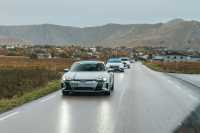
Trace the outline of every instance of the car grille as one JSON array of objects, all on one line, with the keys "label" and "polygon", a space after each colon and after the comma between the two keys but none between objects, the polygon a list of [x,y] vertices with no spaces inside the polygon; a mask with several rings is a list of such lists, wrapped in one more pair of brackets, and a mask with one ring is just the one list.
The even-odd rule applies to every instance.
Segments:
[{"label": "car grille", "polygon": [[73,90],[72,89],[69,82],[65,82],[65,89],[69,90]]},{"label": "car grille", "polygon": [[120,67],[118,66],[110,66],[110,68],[117,69]]},{"label": "car grille", "polygon": [[94,90],[94,88],[88,87],[74,87],[73,90]]},{"label": "car grille", "polygon": [[[81,87],[75,85],[74,83],[76,83],[76,80],[75,82],[73,81],[68,82],[70,81],[66,82],[65,83],[65,89],[68,90],[101,90],[103,87],[104,82],[102,81],[94,81],[94,80],[91,82],[96,82],[96,83],[95,87],[91,87],[87,86],[88,87],[83,87],[79,86]],[[84,80],[87,81],[92,81],[90,80]],[[79,82],[78,79],[77,82]],[[83,82],[82,80],[81,82]]]}]

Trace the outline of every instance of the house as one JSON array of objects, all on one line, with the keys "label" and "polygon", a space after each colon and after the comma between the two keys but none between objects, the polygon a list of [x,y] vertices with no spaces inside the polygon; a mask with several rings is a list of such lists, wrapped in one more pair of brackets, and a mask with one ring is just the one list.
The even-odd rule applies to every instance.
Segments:
[{"label": "house", "polygon": [[185,62],[190,60],[189,55],[190,54],[182,51],[161,51],[157,53],[153,53],[155,54],[152,58],[152,60],[162,61],[169,62]]},{"label": "house", "polygon": [[50,58],[48,59],[52,58],[51,54],[49,53],[38,53],[36,54],[38,59],[45,59]]},{"label": "house", "polygon": [[164,56],[164,61],[169,62],[184,62],[189,60],[189,59],[187,55],[173,54],[172,55],[168,55]]},{"label": "house", "polygon": [[8,51],[6,49],[2,48],[0,48],[0,55],[7,55],[8,53]]},{"label": "house", "polygon": [[158,61],[173,62],[195,62],[200,61],[200,56],[194,56],[184,55],[176,54],[172,54],[170,55],[159,55],[153,56],[152,60],[154,61]]},{"label": "house", "polygon": [[188,59],[189,61],[194,62],[200,61],[200,56],[189,56]]},{"label": "house", "polygon": [[94,53],[97,51],[96,48],[90,48],[90,50]]},{"label": "house", "polygon": [[164,61],[165,57],[166,56],[159,55],[155,55],[157,56],[153,56],[152,60],[155,61]]},{"label": "house", "polygon": [[6,49],[14,49],[16,47],[13,45],[8,45],[7,44]]}]

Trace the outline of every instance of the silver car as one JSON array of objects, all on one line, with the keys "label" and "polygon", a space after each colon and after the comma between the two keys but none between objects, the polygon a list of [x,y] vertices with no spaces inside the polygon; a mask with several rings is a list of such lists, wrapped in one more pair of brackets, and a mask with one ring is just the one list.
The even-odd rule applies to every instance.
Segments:
[{"label": "silver car", "polygon": [[124,72],[124,65],[120,58],[110,58],[107,62],[106,67],[109,71],[116,72],[117,71]]},{"label": "silver car", "polygon": [[67,95],[74,92],[102,92],[103,94],[110,95],[110,94],[114,89],[114,76],[112,72],[108,72],[103,62],[99,61],[79,61],[81,62],[76,62],[72,65],[71,69],[65,69],[65,72],[63,76],[62,77],[61,86],[63,95]]},{"label": "silver car", "polygon": [[121,60],[123,63],[125,68],[130,68],[131,67],[131,63],[129,58],[127,57],[122,57]]}]

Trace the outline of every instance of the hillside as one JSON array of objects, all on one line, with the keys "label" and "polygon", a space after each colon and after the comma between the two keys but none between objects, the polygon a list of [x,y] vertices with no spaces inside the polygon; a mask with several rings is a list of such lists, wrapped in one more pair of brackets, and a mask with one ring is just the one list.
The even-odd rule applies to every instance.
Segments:
[{"label": "hillside", "polygon": [[55,45],[70,45],[95,46],[103,46],[107,47],[120,46],[127,46],[131,47],[140,46],[163,46],[171,48],[200,48],[200,22],[196,21],[185,21],[180,19],[176,19],[166,23],[150,24],[131,24],[127,25],[113,24],[108,24],[103,26],[82,28],[76,27],[63,26],[48,24],[37,25],[17,26],[0,26],[0,40],[7,38],[13,38],[17,40],[23,40],[30,41],[34,44],[38,44],[42,45],[46,44]]}]

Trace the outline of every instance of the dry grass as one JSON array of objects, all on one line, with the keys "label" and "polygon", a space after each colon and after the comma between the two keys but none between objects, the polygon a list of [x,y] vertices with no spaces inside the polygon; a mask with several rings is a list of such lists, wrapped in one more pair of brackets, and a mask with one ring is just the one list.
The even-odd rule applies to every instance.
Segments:
[{"label": "dry grass", "polygon": [[73,62],[73,60],[69,59],[31,59],[24,57],[6,57],[0,56],[0,112],[6,111],[15,107],[22,104],[38,98],[57,90],[60,88],[58,79],[62,78],[61,77],[61,73],[63,72],[63,69],[68,68]]},{"label": "dry grass", "polygon": [[60,79],[61,75],[61,72],[63,72],[63,69],[68,67],[72,64],[73,60],[61,59],[48,59],[32,60],[28,58],[24,57],[0,57],[0,99],[6,98],[10,98],[23,95],[25,93],[35,90],[35,88],[39,87],[44,86],[50,81]]},{"label": "dry grass", "polygon": [[0,99],[5,98],[11,98],[17,96],[23,95],[24,93],[29,92],[35,89],[35,88],[40,87],[45,85],[50,81],[58,79],[60,79],[63,69],[67,68],[71,65],[73,61],[69,59],[33,59],[33,60],[26,57],[13,57],[1,56],[0,59]]},{"label": "dry grass", "polygon": [[200,74],[200,62],[166,62],[155,61],[151,62],[145,62],[144,64],[154,70],[163,72],[178,73],[196,74]]},{"label": "dry grass", "polygon": [[14,97],[10,99],[0,99],[0,113],[7,111],[13,108],[23,104],[29,102],[33,100],[35,100],[43,96],[58,90],[59,89],[58,85],[59,87],[59,81],[55,80],[56,81],[53,81],[48,84],[44,87],[37,88],[34,90],[30,92],[28,92],[24,94],[23,95],[18,97]]},{"label": "dry grass", "polygon": [[71,59],[61,59],[63,58],[55,59],[31,59],[24,57],[8,57],[0,56],[0,69],[24,69],[22,68],[29,69],[36,68],[49,70],[58,71],[63,71],[64,68],[68,68],[73,62],[73,60]]}]

